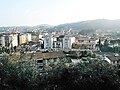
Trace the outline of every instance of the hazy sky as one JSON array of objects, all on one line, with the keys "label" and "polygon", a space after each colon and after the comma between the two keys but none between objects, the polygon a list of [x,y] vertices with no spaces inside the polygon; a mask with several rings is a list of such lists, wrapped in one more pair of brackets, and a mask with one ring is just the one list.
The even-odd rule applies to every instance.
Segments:
[{"label": "hazy sky", "polygon": [[120,19],[120,0],[0,0],[0,26],[11,26],[18,25],[16,26],[23,25],[34,25],[45,24],[56,25],[66,23],[81,21],[85,20],[100,19]]}]

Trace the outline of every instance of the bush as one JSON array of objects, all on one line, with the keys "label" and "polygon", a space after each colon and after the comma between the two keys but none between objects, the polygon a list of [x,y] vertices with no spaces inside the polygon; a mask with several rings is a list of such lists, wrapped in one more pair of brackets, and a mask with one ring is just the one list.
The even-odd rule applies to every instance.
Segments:
[{"label": "bush", "polygon": [[120,90],[120,79],[119,71],[117,67],[114,67],[105,62],[99,60],[93,61],[92,61],[89,63],[80,63],[76,65],[72,65],[72,64],[68,67],[67,67],[62,63],[58,63],[58,64],[53,66],[52,70],[48,71],[46,70],[45,69],[43,73],[37,72],[28,65],[22,64],[18,64],[12,63],[6,58],[1,58],[0,61],[1,62],[0,67],[0,89],[2,90],[6,89],[13,90],[89,90]]}]

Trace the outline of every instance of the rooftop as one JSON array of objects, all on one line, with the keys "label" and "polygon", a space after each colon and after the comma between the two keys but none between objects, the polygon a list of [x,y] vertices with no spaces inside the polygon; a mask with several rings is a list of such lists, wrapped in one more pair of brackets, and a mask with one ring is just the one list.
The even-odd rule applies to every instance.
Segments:
[{"label": "rooftop", "polygon": [[26,53],[24,54],[23,59],[28,60],[34,58],[34,59],[38,59],[42,58],[45,59],[49,59],[56,58],[65,57],[65,54],[63,52],[59,51],[60,52],[54,51],[56,52],[40,52]]}]

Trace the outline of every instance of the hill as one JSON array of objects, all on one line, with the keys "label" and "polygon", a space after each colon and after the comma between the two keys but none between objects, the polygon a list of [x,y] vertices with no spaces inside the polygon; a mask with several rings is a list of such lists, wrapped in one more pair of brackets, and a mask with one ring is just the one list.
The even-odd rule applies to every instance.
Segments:
[{"label": "hill", "polygon": [[77,30],[84,31],[82,30],[87,31],[93,31],[100,30],[104,31],[102,30],[107,31],[105,30],[110,31],[120,31],[120,20],[113,20],[101,19],[97,19],[95,20],[90,20],[84,21],[73,23],[62,24],[54,27],[55,30],[69,30],[71,28],[73,30]]},{"label": "hill", "polygon": [[[90,20],[78,22],[72,23],[61,24],[57,26],[53,26],[45,24],[43,24],[31,27],[27,26],[20,26],[16,28],[18,29],[16,30],[24,32],[34,30],[40,31],[43,30],[52,31],[67,30],[71,29],[74,30],[78,30],[84,32],[94,32],[98,30],[102,31],[106,31],[113,32],[120,31],[120,19],[116,20],[101,19],[97,19],[95,20]],[[9,30],[14,30],[12,29],[17,27],[14,27],[0,27],[0,31],[5,31],[9,29],[9,28],[13,28]]]}]

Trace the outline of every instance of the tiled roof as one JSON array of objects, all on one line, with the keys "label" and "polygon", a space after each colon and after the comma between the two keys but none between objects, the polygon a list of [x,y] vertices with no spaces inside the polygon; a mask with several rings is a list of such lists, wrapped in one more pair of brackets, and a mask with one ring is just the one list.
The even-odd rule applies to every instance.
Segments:
[{"label": "tiled roof", "polygon": [[108,56],[105,56],[108,58],[112,61],[120,61],[120,55],[116,56],[117,55],[112,55]]},{"label": "tiled roof", "polygon": [[65,54],[62,52],[44,52],[46,53],[39,52],[36,52],[32,53],[26,53],[23,58],[28,60],[29,59],[33,59],[31,58],[38,59],[42,58],[45,59],[49,59],[54,58],[65,57]]}]

